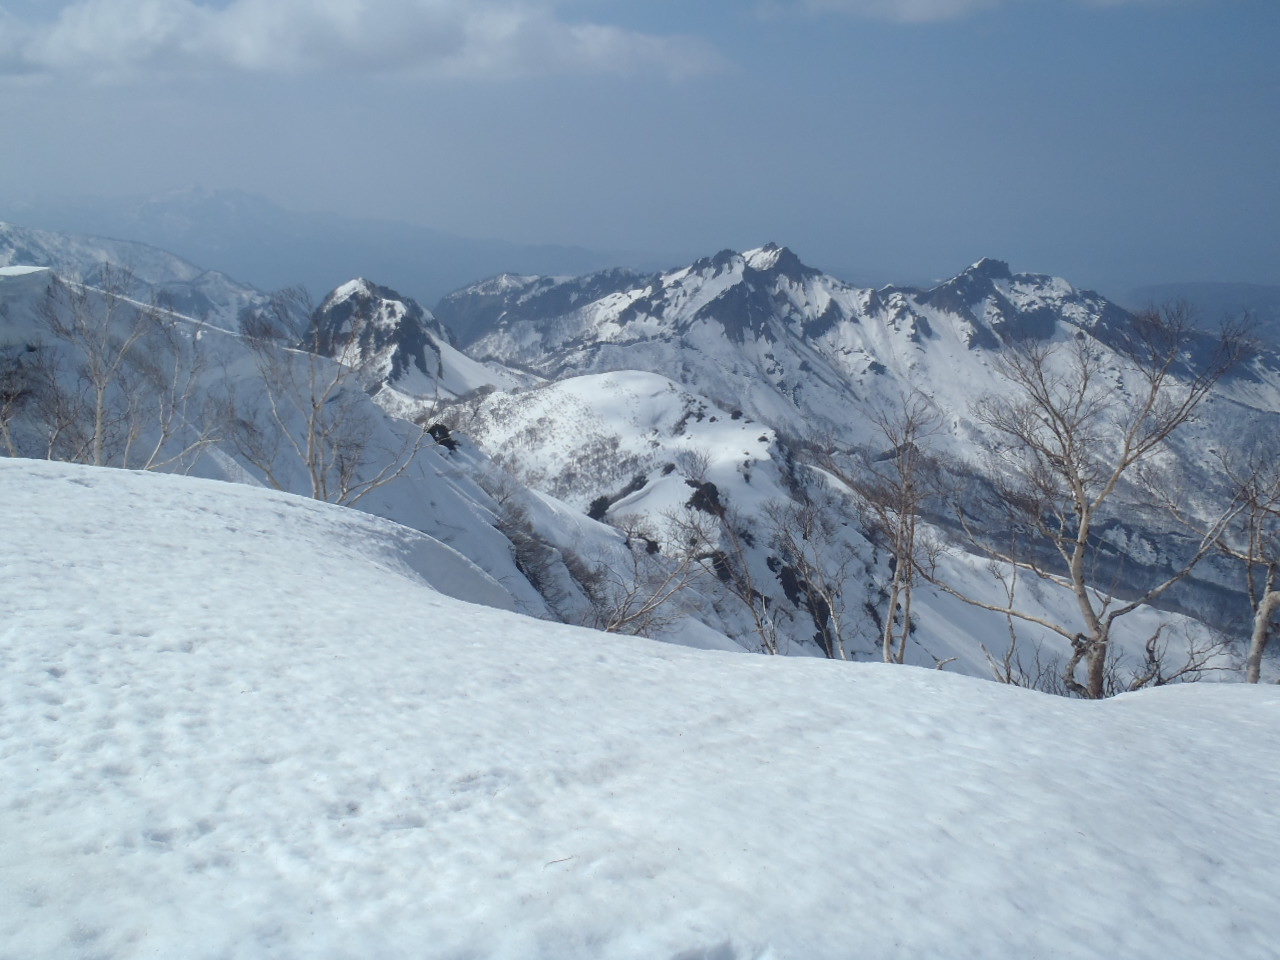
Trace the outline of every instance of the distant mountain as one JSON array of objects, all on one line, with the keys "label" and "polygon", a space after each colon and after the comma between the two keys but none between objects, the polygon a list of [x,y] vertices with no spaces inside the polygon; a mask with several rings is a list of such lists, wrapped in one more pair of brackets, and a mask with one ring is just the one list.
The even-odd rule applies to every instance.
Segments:
[{"label": "distant mountain", "polygon": [[1007,264],[987,258],[930,290],[905,287],[857,288],[806,265],[790,249],[771,244],[745,253],[725,251],[665,274],[641,275],[610,271],[572,280],[506,275],[450,294],[436,307],[437,318],[456,331],[471,355],[529,369],[547,378],[630,369],[662,373],[729,408],[737,408],[779,429],[806,434],[819,427],[844,433],[916,386],[926,387],[946,409],[959,410],[990,381],[989,356],[1010,341],[1053,336],[1062,323],[1099,332],[1123,330],[1129,314],[1098,295],[1049,276],[1011,273]]},{"label": "distant mountain", "polygon": [[169,307],[184,315],[201,318],[224,327],[234,327],[239,314],[245,307],[265,301],[265,295],[253,287],[239,282],[222,273],[201,268],[167,251],[141,243],[33,229],[0,222],[0,266],[18,265],[47,267],[64,276],[80,280],[93,286],[102,286],[109,271],[117,274],[112,286],[120,279],[127,279],[133,286],[131,294],[142,299],[161,297]]},{"label": "distant mountain", "polygon": [[451,292],[437,304],[436,311],[464,348],[513,321],[548,321],[571,313],[582,306],[609,295],[645,285],[656,276],[622,268],[612,268],[581,276],[527,276],[505,273]]},{"label": "distant mountain", "polygon": [[153,244],[248,281],[267,291],[300,284],[319,296],[354,275],[376,277],[420,301],[430,304],[447,292],[502,271],[576,275],[636,259],[635,255],[550,245],[533,246],[461,237],[405,223],[288,211],[260,197],[236,191],[193,189],[153,197],[120,199],[60,198],[0,204],[0,218],[43,228],[121,238]]}]

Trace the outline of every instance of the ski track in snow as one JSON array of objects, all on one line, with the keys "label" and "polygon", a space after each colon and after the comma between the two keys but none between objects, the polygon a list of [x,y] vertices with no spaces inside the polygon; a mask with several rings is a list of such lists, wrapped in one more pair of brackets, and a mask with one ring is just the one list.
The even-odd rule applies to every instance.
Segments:
[{"label": "ski track in snow", "polygon": [[1099,703],[1071,702],[926,670],[703,652],[554,625],[446,598],[428,584],[462,561],[443,551],[415,572],[401,561],[393,525],[357,513],[267,491],[182,478],[0,460],[0,657],[0,957],[190,957],[817,958],[1273,958],[1280,927],[1272,896],[1280,873],[1279,689],[1230,685],[1166,688]]}]

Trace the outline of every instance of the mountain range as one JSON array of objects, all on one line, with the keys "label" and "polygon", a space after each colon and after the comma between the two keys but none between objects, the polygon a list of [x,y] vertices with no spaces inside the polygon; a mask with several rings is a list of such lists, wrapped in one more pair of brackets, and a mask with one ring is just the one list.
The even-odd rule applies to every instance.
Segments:
[{"label": "mountain range", "polygon": [[[750,417],[781,435],[781,460],[814,440],[847,448],[884,446],[882,420],[914,395],[926,395],[940,415],[930,445],[990,476],[989,441],[973,413],[983,398],[1009,389],[999,358],[1010,347],[1028,343],[1059,344],[1082,337],[1109,356],[1130,337],[1134,316],[1092,291],[1079,290],[1058,277],[1012,273],[1006,263],[985,258],[935,288],[857,288],[808,267],[789,249],[769,245],[746,253],[723,252],[679,270],[644,276],[614,270],[578,279],[504,276],[461,290],[441,301],[436,315],[459,332],[459,340],[475,358],[511,365],[558,383],[551,392],[566,390],[580,377],[634,369],[662,375],[735,415]],[[1235,449],[1280,432],[1280,371],[1275,350],[1264,346],[1222,379],[1171,448],[1186,487],[1207,492],[1220,485],[1219,467],[1204,456],[1205,449]],[[547,421],[563,422],[564,414],[549,418],[541,398],[495,394],[478,401],[470,427],[492,452],[517,460],[532,454],[516,448],[535,422],[545,437]],[[1128,491],[1124,508],[1108,519],[1108,535],[1123,540],[1148,534],[1147,575],[1168,567],[1192,544],[1138,491]],[[1218,623],[1229,620],[1232,600],[1220,594],[1227,577],[1210,561],[1165,601]],[[575,478],[575,498],[583,503],[606,493],[616,474],[593,486],[585,482],[572,456],[541,466],[561,496],[571,493],[555,473]],[[1111,575],[1137,584],[1143,561],[1129,555]],[[750,473],[746,458],[737,468],[740,477]]]},{"label": "mountain range", "polygon": [[195,187],[159,195],[121,198],[38,198],[0,202],[0,220],[39,224],[60,231],[134,240],[174,252],[188,260],[209,265],[267,291],[302,285],[318,298],[354,275],[366,274],[427,304],[472,281],[505,270],[561,274],[586,272],[621,262],[649,260],[645,256],[550,245],[527,245],[466,237],[399,222],[290,211],[251,193]]},{"label": "mountain range", "polygon": [[[1050,276],[1014,273],[1004,262],[984,258],[936,287],[858,288],[810,267],[788,248],[770,244],[754,250],[723,252],[659,274],[616,268],[579,276],[506,273],[452,292],[432,312],[375,279],[341,283],[313,310],[295,311],[281,369],[300,370],[318,353],[337,362],[320,370],[358,370],[360,393],[340,389],[392,451],[407,422],[431,427],[436,440],[411,471],[361,505],[462,550],[509,592],[508,604],[556,620],[637,630],[698,646],[858,658],[878,657],[896,559],[856,503],[858,494],[813,455],[822,449],[869,463],[895,463],[902,455],[883,427],[911,397],[926,397],[936,415],[928,440],[930,454],[952,462],[955,497],[996,536],[1001,528],[989,496],[1009,475],[993,456],[990,430],[974,412],[986,398],[1009,396],[1010,382],[1000,357],[1017,346],[1089,344],[1123,396],[1136,382],[1121,348],[1134,337],[1134,316],[1095,293]],[[200,311],[228,335],[209,392],[272,396],[248,330],[279,301],[250,287],[149,248],[7,227],[0,231],[0,263],[33,262],[94,284],[101,262],[129,260],[137,283],[166,294],[174,316]],[[1264,344],[1217,384],[1167,452],[1167,468],[1205,504],[1223,485],[1208,450],[1234,450],[1280,430],[1280,361]],[[1141,595],[1143,581],[1178,567],[1195,541],[1135,487],[1124,486],[1099,525],[1095,583],[1120,597]],[[936,586],[921,584],[903,642],[905,661],[987,676],[1010,630],[1003,616],[979,612]],[[1177,644],[1192,650],[1218,625],[1241,631],[1243,593],[1233,564],[1214,556],[1153,607],[1126,619],[1116,641],[1132,672],[1162,621],[1176,625]],[[681,571],[678,547],[702,536],[695,558],[710,574],[663,598],[663,613],[640,624],[618,613],[637,601],[636,589]],[[951,547],[935,556],[939,577],[997,608],[1004,584],[982,558]],[[10,342],[38,339],[35,304],[42,279],[16,276],[0,282]],[[214,442],[193,469],[202,475],[265,482],[261,463],[238,449]],[[1073,601],[1059,583],[1050,578],[1023,588],[1024,602],[1055,623],[1071,620]],[[1032,623],[1020,628],[1021,643],[1046,665],[1066,659],[1060,642]],[[940,538],[956,534],[936,499],[925,519]],[[787,537],[804,513],[815,524],[799,543]],[[281,487],[308,493],[296,464]],[[274,424],[288,438],[301,430],[305,416]]]}]

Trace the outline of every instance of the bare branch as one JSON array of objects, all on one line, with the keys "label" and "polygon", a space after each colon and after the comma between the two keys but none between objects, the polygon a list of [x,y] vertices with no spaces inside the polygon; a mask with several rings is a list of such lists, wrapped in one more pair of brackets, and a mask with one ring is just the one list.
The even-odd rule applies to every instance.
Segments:
[{"label": "bare branch", "polygon": [[[1082,697],[1097,698],[1105,695],[1112,629],[1118,619],[1151,602],[1186,576],[1214,547],[1218,534],[1208,530],[1195,554],[1172,573],[1124,604],[1098,582],[1099,544],[1094,530],[1121,484],[1186,423],[1223,373],[1242,355],[1243,342],[1236,331],[1225,331],[1211,355],[1193,370],[1187,363],[1188,348],[1198,336],[1184,307],[1139,313],[1111,353],[1083,330],[1064,342],[1024,342],[1008,348],[997,364],[1010,389],[984,398],[974,408],[974,416],[991,437],[996,497],[1010,529],[1034,533],[1034,542],[1026,552],[1001,548],[974,523],[957,497],[952,509],[971,550],[1069,588],[1075,599],[1080,625],[1057,623],[1017,606],[1011,594],[1006,605],[983,602],[961,593],[924,568],[920,571],[943,590],[971,605],[1045,627],[1068,641],[1071,651],[1061,678],[1065,688]],[[1083,682],[1076,675],[1082,664],[1087,672]],[[1118,353],[1122,366],[1113,369],[1112,358]]]}]

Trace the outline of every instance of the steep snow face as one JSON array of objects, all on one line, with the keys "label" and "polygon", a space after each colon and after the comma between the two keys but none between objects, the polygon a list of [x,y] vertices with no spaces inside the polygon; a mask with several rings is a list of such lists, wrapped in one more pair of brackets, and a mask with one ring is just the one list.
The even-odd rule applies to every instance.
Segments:
[{"label": "steep snow face", "polygon": [[489,368],[467,357],[452,345],[449,333],[424,307],[394,291],[359,277],[335,289],[314,313],[306,340],[309,346],[348,365],[360,367],[371,381],[413,398],[453,399],[485,386],[511,387],[528,380],[498,367]]},{"label": "steep snow face", "polygon": [[[777,464],[774,432],[737,411],[726,411],[661,375],[632,371],[574,377],[516,393],[489,393],[445,412],[448,419],[478,441],[499,466],[558,505],[557,515],[539,523],[539,530],[582,565],[601,569],[610,580],[634,574],[630,553],[619,553],[617,540],[646,542],[653,556],[645,562],[668,573],[680,563],[683,519],[693,502],[706,508],[731,507],[735,517],[753,517],[759,538],[739,559],[762,590],[777,594],[780,612],[785,608],[795,653],[818,652],[809,642],[816,630],[809,614],[786,604],[767,565],[769,553],[762,515],[767,505],[786,502],[785,482]],[[715,633],[717,647],[758,650],[762,639],[753,633],[749,613],[718,593],[715,578],[707,574],[673,597],[665,609],[681,616],[679,628],[655,634],[673,642],[705,645]],[[616,526],[611,539],[601,537],[596,519]]]},{"label": "steep snow face", "polygon": [[787,960],[936,957],[1180,960],[1273,958],[1280,927],[1273,900],[1280,854],[1280,743],[1268,735],[1280,717],[1280,687],[1168,687],[1098,703],[1072,702],[914,668],[730,656],[578,630],[459,602],[438,592],[452,577],[476,575],[456,558],[370,517],[272,492],[161,476],[0,460],[0,639],[0,757],[0,955],[43,958],[390,957],[423,955],[584,960],[690,957]]},{"label": "steep snow face", "polygon": [[[771,468],[772,430],[745,417],[740,410],[725,411],[660,374],[619,370],[612,373],[573,377],[516,394],[492,393],[478,400],[471,411],[459,414],[459,424],[494,457],[527,479],[530,484],[581,510],[602,494],[633,488],[610,506],[619,515],[654,497],[658,502],[645,512],[656,514],[690,498],[686,480],[692,470],[721,483],[750,483],[753,472]],[[757,485],[770,496],[780,495],[776,473]]]}]

